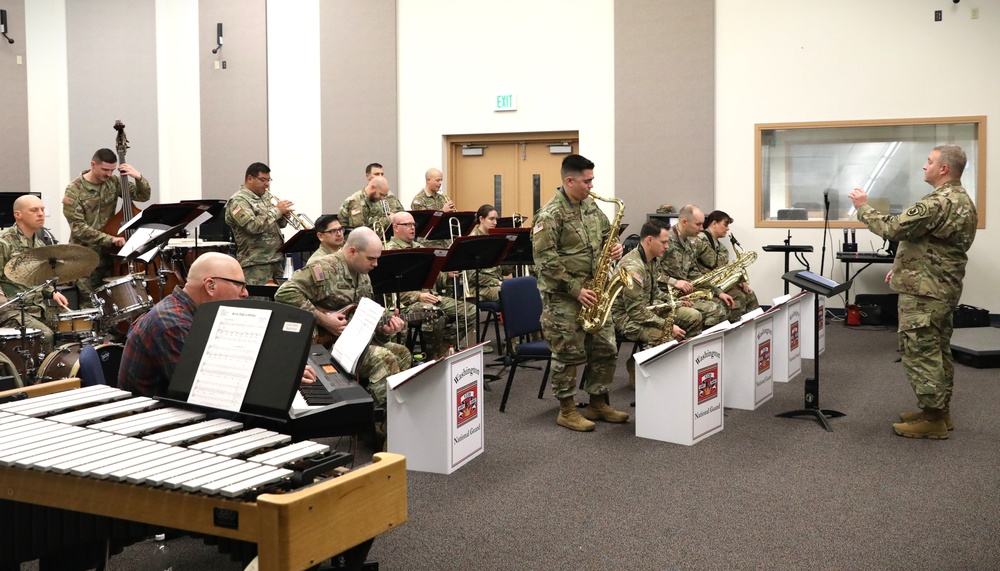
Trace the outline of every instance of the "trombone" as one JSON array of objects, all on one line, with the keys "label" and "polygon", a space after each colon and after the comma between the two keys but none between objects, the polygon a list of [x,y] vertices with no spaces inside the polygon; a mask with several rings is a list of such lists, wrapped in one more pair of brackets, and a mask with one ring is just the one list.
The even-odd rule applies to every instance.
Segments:
[{"label": "trombone", "polygon": [[[289,211],[283,215],[287,223],[297,230],[312,230],[314,227],[312,220],[304,214],[298,214],[293,211]],[[272,194],[270,200],[272,206],[277,207],[279,200],[277,197]]]},{"label": "trombone", "polygon": [[[463,301],[469,297],[470,290],[467,278],[467,274],[464,270],[460,272],[461,274],[463,291],[463,295],[459,298],[458,291],[458,276],[454,276],[452,285],[455,295],[456,304],[455,308],[456,328],[461,327],[459,312],[466,313],[460,305]],[[461,224],[458,218],[453,217],[449,219],[449,235],[453,245],[455,238],[461,236]],[[465,320],[465,338],[467,338],[470,329],[467,314]],[[461,349],[457,346],[456,349]]]}]

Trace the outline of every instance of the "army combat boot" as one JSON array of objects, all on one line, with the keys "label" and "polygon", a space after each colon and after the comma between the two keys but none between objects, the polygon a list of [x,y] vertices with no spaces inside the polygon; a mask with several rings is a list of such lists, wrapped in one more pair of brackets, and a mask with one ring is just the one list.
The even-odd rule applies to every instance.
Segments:
[{"label": "army combat boot", "polygon": [[557,424],[575,431],[593,431],[596,425],[582,416],[578,411],[573,397],[560,398],[560,410],[557,419]]},{"label": "army combat boot", "polygon": [[590,394],[590,404],[582,411],[582,416],[589,420],[601,420],[612,423],[625,423],[629,418],[629,414],[613,409],[607,402],[605,394]]},{"label": "army combat boot", "polygon": [[948,430],[944,418],[944,411],[940,409],[924,409],[921,418],[907,422],[893,424],[893,429],[897,435],[911,438],[948,439]]},{"label": "army combat boot", "polygon": [[[906,413],[900,413],[900,420],[903,422],[908,422],[923,419],[925,414],[922,410],[918,412]],[[954,430],[954,424],[950,412],[950,407],[946,407],[941,410],[948,432]]]}]

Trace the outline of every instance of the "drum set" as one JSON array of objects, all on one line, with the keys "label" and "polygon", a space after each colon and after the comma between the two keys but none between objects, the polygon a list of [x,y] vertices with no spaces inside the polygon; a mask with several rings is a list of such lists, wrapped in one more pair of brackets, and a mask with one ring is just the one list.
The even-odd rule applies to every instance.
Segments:
[{"label": "drum set", "polygon": [[[98,255],[91,250],[77,245],[61,244],[41,247],[26,251],[11,259],[3,270],[10,280],[30,287],[0,306],[0,312],[11,307],[20,310],[21,326],[14,328],[0,328],[0,352],[10,360],[25,383],[32,384],[77,376],[80,352],[85,345],[94,345],[103,364],[118,365],[124,345],[112,342],[115,326],[126,320],[134,319],[152,307],[154,299],[145,290],[145,276],[133,275],[115,278],[93,292],[91,299],[93,308],[65,312],[57,316],[54,331],[56,350],[46,355],[43,351],[43,336],[41,330],[25,326],[26,307],[32,305],[37,298],[36,293],[57,283],[71,281],[89,276],[98,263]],[[117,370],[108,372],[117,378]]]}]

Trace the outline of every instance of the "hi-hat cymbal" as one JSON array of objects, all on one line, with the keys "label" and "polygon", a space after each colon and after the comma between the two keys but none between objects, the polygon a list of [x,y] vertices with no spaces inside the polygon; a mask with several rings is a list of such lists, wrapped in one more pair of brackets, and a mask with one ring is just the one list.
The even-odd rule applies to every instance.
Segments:
[{"label": "hi-hat cymbal", "polygon": [[70,244],[56,244],[27,250],[9,260],[4,269],[6,276],[13,281],[29,287],[41,284],[54,277],[58,277],[62,281],[71,281],[89,276],[99,263],[98,253],[82,246]]}]

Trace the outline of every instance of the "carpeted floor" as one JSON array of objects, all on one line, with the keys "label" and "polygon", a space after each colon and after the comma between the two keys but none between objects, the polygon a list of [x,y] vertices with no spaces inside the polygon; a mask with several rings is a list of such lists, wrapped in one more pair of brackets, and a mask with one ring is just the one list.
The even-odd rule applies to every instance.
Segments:
[{"label": "carpeted floor", "polygon": [[[503,382],[496,382],[484,398],[486,450],[481,456],[450,476],[410,472],[408,476],[409,522],[377,539],[371,553],[384,571],[399,570],[796,569],[929,569],[984,570],[1000,568],[1000,423],[992,424],[1000,395],[998,372],[957,365],[953,413],[957,429],[944,441],[910,440],[893,435],[890,425],[901,411],[915,410],[915,400],[898,363],[895,332],[881,328],[846,328],[832,322],[821,362],[821,405],[847,414],[831,421],[834,432],[825,432],[815,420],[775,418],[776,413],[802,407],[804,376],[812,374],[813,361],[803,361],[803,374],[788,384],[776,385],[774,398],[754,411],[727,410],[724,431],[690,447],[635,438],[633,421],[621,426],[601,423],[593,433],[574,433],[555,425],[556,401],[550,396],[537,400],[540,371],[519,372],[506,413],[498,413]],[[194,539],[171,540],[174,569],[236,570],[240,567]],[[627,387],[624,346],[611,403],[627,408],[635,393]],[[110,569],[136,569],[149,544],[139,544],[112,559]]]}]

